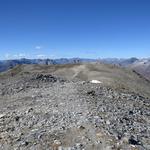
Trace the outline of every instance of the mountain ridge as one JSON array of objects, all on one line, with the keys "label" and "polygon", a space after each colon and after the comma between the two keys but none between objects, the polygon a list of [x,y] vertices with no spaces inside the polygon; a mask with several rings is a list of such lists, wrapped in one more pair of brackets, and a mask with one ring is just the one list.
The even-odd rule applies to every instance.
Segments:
[{"label": "mountain ridge", "polygon": [[[150,129],[148,128],[150,125],[149,116],[150,112],[149,108],[150,96],[150,82],[142,78],[130,69],[121,67],[116,65],[100,63],[76,63],[78,64],[48,65],[31,64],[29,65],[19,65],[7,71],[0,74],[0,122],[2,122],[0,125],[0,149],[8,150],[17,149],[22,149],[26,150],[31,149],[43,150],[47,149],[52,150],[84,150],[120,150],[146,150],[150,148],[149,140],[150,134]],[[100,81],[96,83],[91,83],[92,80]]]},{"label": "mountain ridge", "polygon": [[59,64],[69,64],[84,63],[95,62],[102,63],[111,64],[123,67],[131,68],[132,69],[147,79],[150,80],[150,58],[144,58],[140,59],[133,57],[131,58],[109,58],[97,59],[79,58],[69,58],[51,59],[28,59],[24,58],[20,59],[6,60],[1,60],[0,63],[0,72],[6,71],[16,66],[16,65],[29,64],[40,64],[44,65]]}]

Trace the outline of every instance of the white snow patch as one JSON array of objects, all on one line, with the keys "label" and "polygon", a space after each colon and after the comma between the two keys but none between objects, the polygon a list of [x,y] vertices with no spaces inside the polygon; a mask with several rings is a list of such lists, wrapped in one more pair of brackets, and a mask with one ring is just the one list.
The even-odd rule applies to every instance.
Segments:
[{"label": "white snow patch", "polygon": [[101,81],[97,80],[91,80],[90,83],[96,83],[94,84],[103,83]]}]

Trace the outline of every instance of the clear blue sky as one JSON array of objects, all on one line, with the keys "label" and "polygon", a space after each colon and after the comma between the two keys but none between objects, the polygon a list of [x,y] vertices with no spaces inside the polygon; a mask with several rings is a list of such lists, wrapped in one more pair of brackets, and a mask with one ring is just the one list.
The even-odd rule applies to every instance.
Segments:
[{"label": "clear blue sky", "polygon": [[0,0],[0,59],[19,58],[23,57],[32,58],[41,58],[48,57],[52,58],[69,57],[84,57],[88,58],[111,57],[145,57],[150,57],[150,0]]}]

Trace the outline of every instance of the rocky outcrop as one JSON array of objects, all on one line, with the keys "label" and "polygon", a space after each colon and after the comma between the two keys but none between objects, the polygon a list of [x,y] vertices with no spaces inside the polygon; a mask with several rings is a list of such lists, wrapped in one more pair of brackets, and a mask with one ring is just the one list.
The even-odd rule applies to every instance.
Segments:
[{"label": "rocky outcrop", "polygon": [[54,150],[114,150],[118,149],[129,150],[137,149],[142,150],[146,150],[150,149],[150,117],[150,110],[149,99],[137,94],[131,92],[115,90],[109,87],[107,87],[101,84],[94,84],[89,82],[77,80],[64,80],[50,74],[32,74],[15,76],[10,79],[0,80],[0,88],[3,92],[0,96],[0,149],[7,150],[18,149]]}]

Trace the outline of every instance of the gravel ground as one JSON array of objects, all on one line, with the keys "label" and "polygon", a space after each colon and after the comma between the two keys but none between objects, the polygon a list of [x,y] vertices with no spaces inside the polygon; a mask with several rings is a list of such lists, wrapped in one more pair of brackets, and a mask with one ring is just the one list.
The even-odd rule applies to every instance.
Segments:
[{"label": "gravel ground", "polygon": [[49,74],[48,75],[38,74],[29,74],[27,75],[11,77],[0,81],[0,149],[3,150],[114,150],[150,150],[150,100],[139,95],[130,92],[114,90],[101,84],[94,84],[76,79],[72,80],[65,80]]}]

